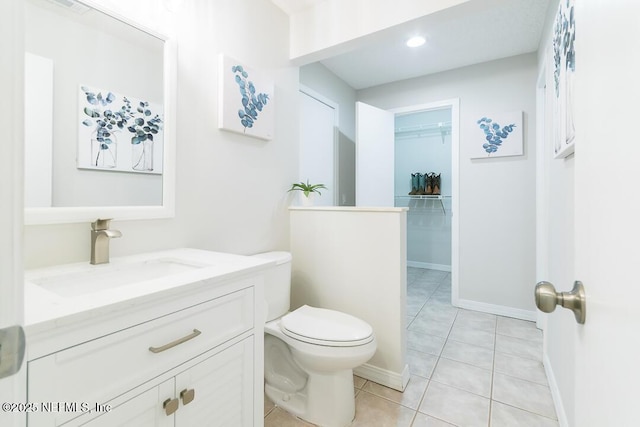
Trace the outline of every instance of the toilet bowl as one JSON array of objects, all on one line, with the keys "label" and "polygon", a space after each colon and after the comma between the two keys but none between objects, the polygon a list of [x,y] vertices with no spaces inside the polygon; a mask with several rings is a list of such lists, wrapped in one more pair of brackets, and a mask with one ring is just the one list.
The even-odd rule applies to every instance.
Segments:
[{"label": "toilet bowl", "polygon": [[[290,284],[290,254],[283,252],[256,255],[276,260],[277,266],[265,279],[265,296],[268,314],[265,326],[265,394],[279,407],[304,420],[322,427],[342,427],[350,425],[355,415],[355,405],[353,379],[353,369],[369,360],[375,353],[377,344],[371,326],[362,320],[345,313],[306,305],[290,312],[283,310],[283,293],[286,289],[287,307]],[[286,280],[287,284],[283,285],[281,280]],[[274,310],[276,304],[279,308]]]},{"label": "toilet bowl", "polygon": [[311,307],[306,305],[282,317],[265,324],[265,392],[274,403],[291,413],[307,421],[320,426],[341,427],[350,425],[355,415],[353,376],[353,369],[369,360],[376,351],[376,342],[371,327],[360,319],[339,312]]}]

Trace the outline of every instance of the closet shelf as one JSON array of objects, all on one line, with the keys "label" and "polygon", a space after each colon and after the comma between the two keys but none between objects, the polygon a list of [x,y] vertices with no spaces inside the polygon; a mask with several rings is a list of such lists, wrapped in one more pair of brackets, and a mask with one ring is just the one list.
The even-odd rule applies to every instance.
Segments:
[{"label": "closet shelf", "polygon": [[441,200],[445,198],[451,198],[451,196],[447,195],[408,195],[404,196],[395,196],[395,198],[404,199],[436,199]]},{"label": "closet shelf", "polygon": [[447,215],[446,214],[446,210],[444,204],[444,199],[451,198],[451,196],[445,195],[408,195],[404,196],[395,196],[396,199],[422,200],[438,200],[442,208],[443,214]]},{"label": "closet shelf", "polygon": [[426,136],[434,134],[439,134],[442,136],[444,144],[444,136],[451,134],[451,121],[446,122],[442,122],[430,124],[425,124],[413,126],[399,127],[395,129],[395,137],[399,139],[408,138],[413,138],[422,136]]}]

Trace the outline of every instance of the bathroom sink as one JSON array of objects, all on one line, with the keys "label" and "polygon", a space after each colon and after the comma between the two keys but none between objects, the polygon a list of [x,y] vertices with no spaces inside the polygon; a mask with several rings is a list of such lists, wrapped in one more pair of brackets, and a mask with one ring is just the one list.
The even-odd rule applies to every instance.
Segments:
[{"label": "bathroom sink", "polygon": [[30,326],[31,331],[49,327],[52,320],[57,326],[64,322],[72,322],[92,318],[100,313],[106,315],[122,310],[129,310],[133,307],[152,305],[160,301],[171,301],[176,294],[205,291],[212,295],[216,293],[219,286],[224,288],[232,281],[264,269],[274,261],[255,257],[189,248],[178,248],[111,258],[109,263],[95,265],[85,262],[62,264],[25,271],[25,324]]},{"label": "bathroom sink", "polygon": [[69,271],[53,271],[40,277],[29,278],[29,281],[48,291],[63,297],[79,296],[134,284],[150,280],[168,277],[210,266],[204,263],[200,263],[174,258],[157,258],[128,263],[118,263],[99,265],[85,265]]}]

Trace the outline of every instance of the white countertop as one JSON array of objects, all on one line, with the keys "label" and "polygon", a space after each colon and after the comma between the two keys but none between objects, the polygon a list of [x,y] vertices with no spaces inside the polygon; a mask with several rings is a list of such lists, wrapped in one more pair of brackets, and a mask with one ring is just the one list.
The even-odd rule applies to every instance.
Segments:
[{"label": "white countertop", "polygon": [[[93,265],[84,262],[25,271],[25,327],[27,334],[40,332],[58,326],[108,313],[116,312],[143,302],[147,298],[161,294],[174,294],[205,286],[213,286],[217,283],[267,268],[276,263],[262,258],[183,248],[122,257],[113,257],[109,264]],[[40,281],[44,278],[87,273],[99,275],[101,271],[107,271],[138,262],[142,262],[160,258],[185,260],[203,266],[171,275],[109,288],[94,292],[68,296],[62,296],[34,283]]]}]

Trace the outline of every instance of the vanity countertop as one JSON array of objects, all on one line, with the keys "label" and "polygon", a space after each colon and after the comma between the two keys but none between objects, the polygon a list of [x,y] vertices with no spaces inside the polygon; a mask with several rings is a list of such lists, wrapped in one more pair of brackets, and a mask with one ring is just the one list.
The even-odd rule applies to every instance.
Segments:
[{"label": "vanity countertop", "polygon": [[[249,278],[252,286],[259,282],[254,277],[275,263],[263,258],[230,254],[196,249],[183,248],[122,257],[114,257],[109,264],[91,265],[87,262],[70,264],[25,271],[25,330],[27,338],[48,335],[62,329],[68,331],[107,319],[117,320],[118,316],[135,316],[139,312],[153,310],[153,304],[158,303],[170,308],[173,303],[176,310],[183,308],[177,302],[186,295],[216,292],[225,293],[224,287],[231,281],[236,282]],[[196,267],[172,270],[167,268],[167,273],[158,277],[152,273],[153,266],[139,274],[140,278],[121,285],[116,276],[107,276],[113,272],[123,271],[133,265],[144,265],[159,260],[165,263],[186,263]],[[95,290],[84,292],[81,285],[62,291],[58,289],[47,290],[51,279],[61,284],[67,277],[75,281],[79,277],[93,287],[92,281],[105,282]],[[180,304],[197,304],[196,298]],[[115,277],[114,285],[109,285],[110,277]]]}]

